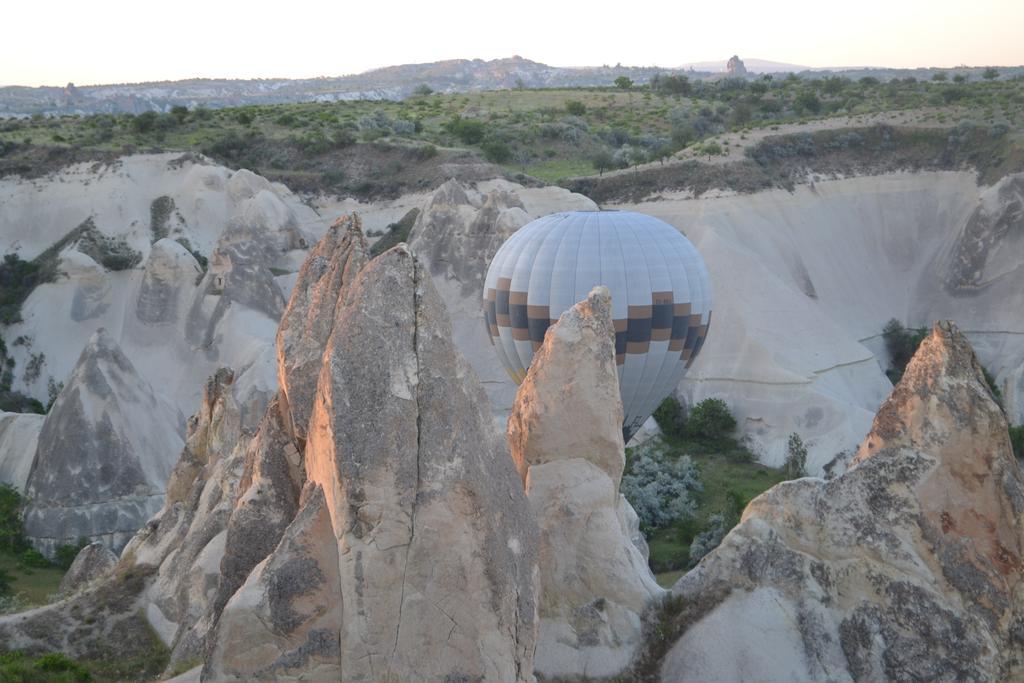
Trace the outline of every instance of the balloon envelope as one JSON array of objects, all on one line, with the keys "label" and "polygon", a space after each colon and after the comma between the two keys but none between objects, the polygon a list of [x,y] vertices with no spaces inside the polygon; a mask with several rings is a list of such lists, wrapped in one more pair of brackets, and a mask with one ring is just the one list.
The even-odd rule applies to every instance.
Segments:
[{"label": "balloon envelope", "polygon": [[541,346],[547,328],[595,286],[604,284],[611,291],[616,340],[616,355],[624,414],[623,434],[627,441],[674,388],[699,352],[708,332],[711,315],[711,288],[705,263],[691,242],[675,228],[653,217],[631,211],[560,212],[532,221],[509,237],[496,253],[488,269],[484,287],[484,312],[489,334],[504,367],[517,384],[523,380],[535,351]]}]

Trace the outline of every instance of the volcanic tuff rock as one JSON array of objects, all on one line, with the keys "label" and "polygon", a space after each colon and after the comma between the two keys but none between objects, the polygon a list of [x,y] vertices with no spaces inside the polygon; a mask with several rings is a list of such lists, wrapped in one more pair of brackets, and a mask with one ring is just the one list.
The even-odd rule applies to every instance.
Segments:
[{"label": "volcanic tuff rock", "polygon": [[672,592],[686,603],[703,604],[703,613],[673,646],[660,668],[663,681],[770,680],[774,681],[977,680],[1017,680],[1024,674],[1020,632],[1024,617],[1021,601],[1024,542],[1024,477],[1011,451],[1005,417],[992,397],[968,342],[952,323],[939,322],[918,350],[899,385],[882,407],[850,470],[835,480],[803,479],[778,485],[749,504],[742,521],[700,565],[677,583]]},{"label": "volcanic tuff rock", "polygon": [[[422,265],[401,245],[378,257],[342,285],[336,278],[362,249],[357,221],[344,221],[327,240],[359,249],[321,249],[332,260],[320,270],[308,267],[290,307],[300,322],[314,309],[335,312],[316,380],[317,392],[278,393],[251,437],[245,430],[230,371],[222,368],[207,384],[200,412],[190,420],[186,446],[168,482],[165,506],[128,544],[114,575],[61,602],[37,610],[30,619],[0,617],[0,634],[20,646],[84,651],[67,641],[86,627],[105,637],[115,623],[131,623],[139,609],[172,652],[168,669],[202,659],[206,680],[342,677],[346,680],[439,679],[531,681],[537,623],[536,530],[516,470],[496,431],[484,392],[452,344],[444,307]],[[130,591],[92,628],[93,610],[80,611],[88,596],[118,595],[126,575],[133,577]],[[305,444],[288,429],[302,414],[312,416]],[[307,344],[299,324],[281,337],[283,343]],[[308,370],[295,366],[290,383]]]},{"label": "volcanic tuff rock", "polygon": [[[195,154],[130,155],[109,164],[77,164],[40,179],[0,178],[0,253],[15,251],[25,260],[41,257],[57,275],[55,280],[36,287],[21,307],[23,321],[7,327],[3,335],[9,341],[23,336],[27,343],[8,347],[17,367],[12,388],[47,403],[49,383],[66,382],[84,345],[98,327],[106,328],[140,376],[174,409],[165,419],[194,413],[200,405],[202,382],[220,366],[237,368],[234,385],[248,429],[256,426],[277,386],[273,339],[284,302],[271,268],[297,269],[302,247],[326,231],[326,223],[285,188],[247,171],[222,168]],[[72,246],[75,229],[88,220],[97,236],[124,241],[145,260],[138,267],[112,272]],[[22,372],[34,357],[46,358],[39,373]],[[212,258],[206,281],[196,284],[203,276],[199,255]],[[176,458],[180,444],[165,455]]]},{"label": "volcanic tuff rock", "polygon": [[58,593],[69,594],[103,577],[115,567],[119,558],[102,543],[97,542],[88,545],[81,549],[61,580]]},{"label": "volcanic tuff rock", "polygon": [[285,532],[273,554],[255,568],[224,608],[220,618],[217,640],[204,672],[206,680],[306,680],[342,680],[340,641],[342,626],[343,602],[337,592],[340,583],[338,550],[323,492],[319,486],[309,486],[306,502]]},{"label": "volcanic tuff rock", "polygon": [[218,618],[222,563],[229,521],[233,511],[246,461],[249,438],[242,432],[240,410],[232,390],[234,375],[229,369],[220,369],[206,384],[200,411],[189,420],[187,440],[178,463],[168,481],[165,505],[135,536],[124,550],[122,563],[137,568],[150,568],[154,575],[143,594],[148,621],[171,649],[171,665],[203,656],[207,646],[207,639]]},{"label": "volcanic tuff rock", "polygon": [[39,434],[46,416],[27,413],[9,413],[0,411],[0,482],[7,483],[20,491],[24,490],[35,457]]},{"label": "volcanic tuff rock", "polygon": [[138,374],[110,336],[102,329],[95,334],[80,356],[77,366],[44,421],[39,436],[36,455],[25,488],[30,501],[25,512],[25,532],[34,545],[51,555],[60,544],[74,544],[80,537],[101,541],[119,551],[145,521],[162,507],[165,481],[174,465],[173,454],[181,450],[182,438],[179,430],[183,420]]},{"label": "volcanic tuff rock", "polygon": [[496,413],[506,415],[511,406],[517,388],[498,362],[482,321],[481,304],[483,282],[488,263],[506,238],[529,221],[555,211],[597,209],[596,205],[588,198],[555,187],[527,188],[503,181],[479,182],[474,190],[451,179],[436,190],[427,201],[410,233],[409,247],[426,264],[436,288],[445,304],[452,326],[453,341],[483,382]]},{"label": "volcanic tuff rock", "polygon": [[512,463],[494,431],[488,401],[470,369],[454,349],[444,306],[422,266],[401,244],[365,265],[347,292],[325,352],[305,454],[306,475],[323,488],[340,554],[341,596],[344,612],[340,651],[346,678],[357,680],[398,679],[527,681],[531,679],[536,607],[535,585],[536,529]]},{"label": "volcanic tuff rock", "polygon": [[653,200],[607,207],[646,212],[681,228],[701,251],[709,268],[717,304],[714,324],[701,354],[680,385],[679,395],[689,406],[709,396],[726,399],[751,447],[765,464],[782,465],[789,433],[798,432],[809,448],[808,471],[816,473],[839,453],[855,451],[892,386],[883,373],[889,360],[880,331],[891,317],[910,327],[929,326],[935,319],[954,319],[1002,390],[1011,424],[1024,423],[1024,343],[1024,271],[1019,260],[1024,244],[1024,174],[1009,175],[991,187],[979,187],[974,171],[901,173],[816,181],[796,188],[737,196],[684,196],[667,193]]},{"label": "volcanic tuff rock", "polygon": [[277,339],[278,382],[287,410],[289,430],[294,437],[305,440],[324,349],[334,326],[335,313],[341,299],[341,292],[350,284],[367,261],[367,250],[358,216],[344,216],[335,222],[324,237],[311,251],[302,266],[278,328]]},{"label": "volcanic tuff rock", "polygon": [[630,663],[642,639],[642,613],[665,592],[657,586],[645,560],[631,539],[632,508],[617,494],[625,460],[621,428],[622,412],[616,367],[610,293],[605,287],[596,287],[585,300],[564,313],[550,329],[517,394],[508,425],[508,439],[512,455],[525,481],[530,507],[541,528],[539,564],[541,585],[540,623],[535,664],[536,671],[548,677],[606,677],[621,673]]}]

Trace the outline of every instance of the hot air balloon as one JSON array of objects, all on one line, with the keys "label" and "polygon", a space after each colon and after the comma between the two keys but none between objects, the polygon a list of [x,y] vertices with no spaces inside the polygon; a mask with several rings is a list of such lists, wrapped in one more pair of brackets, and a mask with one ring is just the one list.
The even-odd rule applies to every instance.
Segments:
[{"label": "hot air balloon", "polygon": [[621,398],[624,412],[623,436],[627,442],[659,404],[675,388],[703,345],[710,324],[712,296],[707,268],[693,244],[676,229],[662,221],[640,213],[621,211],[581,211],[556,213],[534,220],[510,236],[498,250],[489,266],[484,285],[484,315],[490,338],[501,362],[517,385],[523,381],[535,351],[540,348],[547,328],[595,286],[606,285],[611,291]]}]

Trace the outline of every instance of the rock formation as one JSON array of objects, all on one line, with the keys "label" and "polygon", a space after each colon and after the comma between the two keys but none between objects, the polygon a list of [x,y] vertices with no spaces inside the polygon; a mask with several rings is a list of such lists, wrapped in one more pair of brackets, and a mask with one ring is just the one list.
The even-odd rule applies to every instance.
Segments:
[{"label": "rock formation", "polygon": [[733,55],[727,62],[726,67],[727,74],[731,77],[743,77],[747,75],[747,70],[742,60],[737,55]]},{"label": "rock formation", "polygon": [[313,248],[300,270],[289,301],[278,328],[277,339],[278,382],[286,405],[290,432],[299,439],[305,440],[324,349],[334,326],[335,313],[343,289],[349,285],[367,261],[367,250],[358,216],[344,216],[336,222],[321,241]]},{"label": "rock formation", "polygon": [[737,196],[705,196],[699,199],[670,194],[648,201],[605,206],[648,213],[681,228],[698,248],[708,264],[716,299],[715,323],[701,354],[679,386],[680,399],[690,406],[709,396],[725,399],[738,420],[742,434],[763,463],[779,467],[784,462],[788,435],[796,431],[808,446],[808,469],[814,475],[840,452],[852,453],[870,428],[875,413],[893,387],[884,374],[889,361],[880,332],[891,317],[910,327],[929,326],[935,319],[954,319],[1002,390],[1011,424],[1024,424],[1024,350],[1024,269],[1019,267],[1024,241],[1022,174],[1009,175],[991,187],[979,187],[976,172],[892,173],[894,174],[816,181],[813,185]]},{"label": "rock formation", "polygon": [[102,578],[113,570],[118,561],[118,557],[101,543],[97,542],[88,545],[81,549],[61,580],[58,592],[65,595],[70,594],[91,583]]},{"label": "rock formation", "polygon": [[345,607],[340,650],[346,677],[358,680],[377,677],[525,681],[531,677],[536,608],[534,578],[536,531],[512,463],[495,433],[488,403],[472,372],[454,349],[445,309],[422,265],[401,245],[370,261],[347,291],[325,351],[305,455],[306,475],[323,488],[340,552],[341,599]]},{"label": "rock formation", "polygon": [[584,300],[566,312],[549,331],[518,392],[509,421],[508,436],[511,453],[524,480],[530,507],[541,529],[539,562],[541,589],[539,609],[540,625],[534,670],[548,677],[609,677],[621,673],[629,665],[642,641],[642,614],[663,592],[654,581],[644,557],[630,538],[635,515],[618,492],[625,461],[621,429],[622,413],[616,365],[610,295],[606,287],[598,287]]},{"label": "rock formation", "polygon": [[9,484],[20,491],[24,491],[36,453],[39,434],[46,416],[27,413],[8,413],[0,411],[0,482]]},{"label": "rock formation", "polygon": [[515,395],[516,387],[496,360],[489,336],[481,322],[481,295],[487,265],[504,240],[518,228],[535,218],[560,210],[594,210],[596,205],[585,197],[557,188],[526,188],[502,181],[483,183],[472,189],[450,179],[430,195],[408,237],[410,248],[426,265],[447,309],[456,346],[471,364],[483,383],[500,422],[504,422]]},{"label": "rock formation", "polygon": [[[207,680],[347,679],[531,680],[536,636],[536,528],[514,466],[495,429],[484,391],[452,344],[445,309],[426,272],[403,245],[358,268],[363,248],[357,221],[341,221],[310,260],[289,306],[291,326],[279,336],[281,346],[308,353],[318,338],[325,344],[320,362],[305,368],[282,348],[280,373],[290,390],[277,393],[253,432],[246,431],[229,369],[219,371],[208,381],[199,413],[189,421],[187,442],[168,482],[165,505],[128,544],[114,573],[64,600],[22,617],[0,617],[0,637],[27,649],[59,649],[75,654],[93,650],[86,641],[69,646],[74,633],[86,627],[107,638],[117,622],[137,626],[139,611],[171,650],[169,669],[200,660]],[[105,614],[96,628],[88,627],[82,605],[117,592],[116,614]],[[334,316],[324,338],[320,327],[304,325],[319,313]],[[306,381],[319,383],[316,391],[294,390]],[[292,428],[304,418],[310,425],[302,431]],[[41,624],[50,624],[47,637],[40,637]],[[126,575],[133,579],[121,595]]]},{"label": "rock formation", "polygon": [[834,480],[803,479],[778,485],[750,503],[741,522],[711,554],[674,586],[673,594],[698,610],[687,617],[693,622],[663,660],[661,675],[663,681],[772,680],[800,681],[937,680],[1015,680],[1024,675],[1020,635],[1024,506],[1024,477],[1010,449],[1005,416],[991,395],[968,341],[950,322],[939,322],[914,356],[903,378],[879,412],[849,471]]},{"label": "rock formation", "polygon": [[37,548],[51,555],[59,545],[76,543],[79,538],[102,541],[118,552],[141,525],[163,506],[164,486],[182,444],[180,429],[183,420],[161,400],[151,386],[141,378],[113,340],[101,329],[91,338],[66,386],[59,394],[40,431],[36,454],[26,485],[26,496],[31,500],[25,511],[25,533]]}]

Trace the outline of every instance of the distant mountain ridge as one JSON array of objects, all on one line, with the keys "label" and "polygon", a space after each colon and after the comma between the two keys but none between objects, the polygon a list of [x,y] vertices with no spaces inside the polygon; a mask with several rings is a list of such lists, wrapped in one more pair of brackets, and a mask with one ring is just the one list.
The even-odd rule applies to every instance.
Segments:
[{"label": "distant mountain ridge", "polygon": [[[275,104],[318,101],[325,102],[366,99],[397,100],[406,98],[424,86],[434,91],[446,93],[519,88],[553,88],[611,86],[617,77],[624,76],[639,84],[647,83],[655,74],[685,74],[691,78],[710,79],[720,78],[726,69],[726,60],[696,62],[672,68],[627,66],[563,67],[552,66],[517,56],[492,60],[462,59],[384,67],[353,75],[299,79],[276,78],[260,79],[194,79],[144,83],[54,87],[0,86],[0,117],[73,114],[165,112],[174,106],[218,108],[262,104]],[[869,73],[881,80],[911,76],[927,79],[934,72],[949,69],[894,69],[862,67],[815,68],[751,58],[744,61],[750,78],[765,73],[797,72],[814,78],[840,72],[853,79]],[[980,68],[964,67],[957,72],[980,72]],[[1016,66],[1010,71],[1018,73],[1023,70]]]},{"label": "distant mountain ridge", "polygon": [[597,67],[554,67],[517,56],[493,60],[465,59],[385,67],[354,75],[301,79],[192,79],[180,81],[86,86],[44,87],[0,86],[0,116],[21,116],[35,114],[140,113],[147,110],[166,111],[174,105],[220,107],[316,101],[340,101],[360,99],[403,99],[424,85],[437,92],[457,92],[517,88],[589,87],[612,84],[617,77],[626,76],[638,83],[647,82],[654,74],[678,71],[656,67],[603,66]]}]

